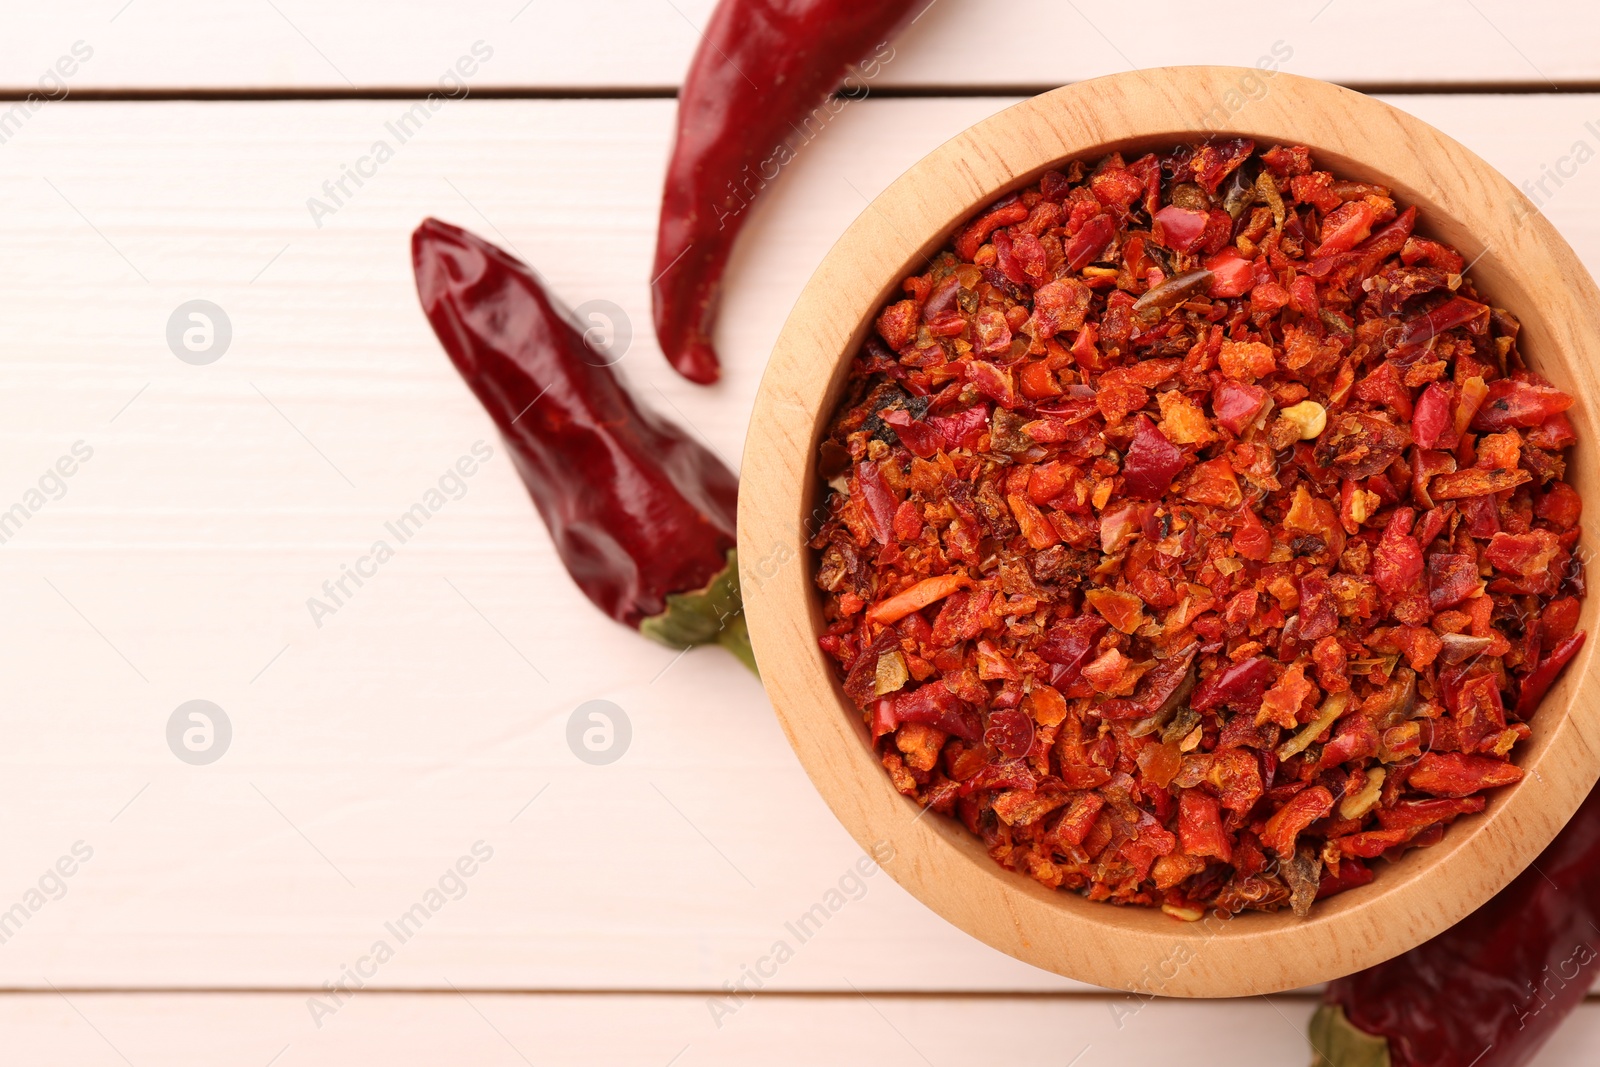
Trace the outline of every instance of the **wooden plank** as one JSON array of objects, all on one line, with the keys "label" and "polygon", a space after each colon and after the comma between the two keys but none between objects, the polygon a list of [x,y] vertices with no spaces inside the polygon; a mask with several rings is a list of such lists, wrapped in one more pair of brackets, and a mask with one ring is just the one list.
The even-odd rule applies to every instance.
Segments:
[{"label": "wooden plank", "polygon": [[[0,512],[19,500],[80,439],[94,454],[0,548],[0,588],[12,620],[0,657],[10,696],[0,713],[0,912],[17,902],[81,839],[95,854],[2,945],[0,985],[319,987],[353,964],[480,839],[496,852],[381,970],[384,986],[716,989],[755,962],[860,859],[799,770],[755,682],[717,649],[675,658],[604,620],[570,586],[482,415],[439,353],[411,295],[405,234],[426,213],[464,223],[523,252],[567,301],[614,300],[632,321],[633,342],[620,367],[646,399],[737,461],[759,372],[790,304],[834,237],[904,166],[1000,104],[998,100],[873,100],[849,107],[756,208],[736,259],[720,335],[728,377],[711,391],[683,383],[661,361],[649,333],[646,284],[671,101],[466,102],[445,107],[316,227],[305,202],[371,148],[405,109],[399,101],[280,104],[91,104],[45,108],[5,147],[0,254]],[[1066,989],[1070,985],[1000,956],[949,928],[880,875],[866,880],[771,983],[778,989]],[[1568,152],[1600,98],[1409,98],[1402,102],[1521,180]],[[305,602],[354,563],[481,438],[496,454],[319,629]],[[209,767],[182,764],[166,746],[167,720],[182,701],[214,700],[233,721],[232,748]],[[172,310],[195,297],[221,304],[233,323],[232,347],[209,367],[179,362],[164,337]],[[632,720],[632,747],[608,767],[579,762],[564,740],[568,716],[595,697],[616,701]],[[1600,262],[1600,170],[1581,167],[1547,205],[1590,266]]]},{"label": "wooden plank", "polygon": [[[908,124],[871,120],[831,148],[824,188],[791,183],[760,209],[739,270],[762,283],[729,294],[729,381],[710,392],[682,381],[662,363],[649,338],[645,283],[671,102],[460,103],[442,111],[318,230],[305,204],[406,110],[394,102],[275,105],[86,105],[48,109],[12,144],[0,185],[21,199],[4,224],[5,377],[0,478],[8,504],[80,437],[96,454],[0,554],[0,586],[29,625],[0,654],[18,687],[4,712],[0,817],[13,845],[0,860],[0,892],[13,900],[80,837],[96,850],[61,902],[47,906],[0,952],[0,982],[319,985],[353,962],[478,839],[496,849],[461,901],[452,901],[383,971],[390,985],[436,985],[443,969],[459,982],[530,987],[718,986],[760,955],[859,859],[794,762],[754,680],[718,649],[676,658],[605,620],[570,585],[480,410],[456,378],[417,310],[409,275],[406,234],[428,212],[467,224],[520,249],[570,302],[615,299],[633,321],[634,345],[621,364],[649,403],[691,424],[736,465],[763,353],[806,273],[863,202],[917,155],[994,106],[987,101],[902,106]],[[784,972],[789,985],[921,985],[936,960],[960,960],[945,981],[1000,988],[1038,985],[1031,971],[952,933],[880,875]],[[493,441],[497,456],[337,614],[314,625],[305,602],[358,558],[479,439]],[[233,749],[210,767],[186,767],[166,749],[165,724],[178,704],[199,697],[221,704],[234,722]],[[235,326],[231,349],[210,367],[180,363],[163,339],[168,314],[195,296],[222,304]],[[564,741],[567,716],[595,697],[617,702],[633,721],[632,748],[610,767],[581,764]]]},{"label": "wooden plank", "polygon": [[[14,1056],[38,1067],[162,1063],[170,1067],[231,1062],[301,1067],[358,1062],[552,1063],[597,1065],[749,1063],[809,1065],[824,1062],[924,1065],[993,1062],[996,1035],[1048,1034],[1051,1061],[1079,1066],[1164,1062],[1181,1045],[1189,1067],[1276,1067],[1308,1058],[1302,1026],[1314,1007],[1310,1000],[1127,1003],[1095,997],[992,999],[871,997],[857,994],[823,997],[759,996],[731,1013],[714,1017],[705,996],[527,996],[475,993],[431,995],[357,994],[335,1013],[312,1020],[303,995],[188,995],[44,994],[0,997],[0,1021]],[[1579,1062],[1548,1057],[1539,1067]]]},{"label": "wooden plank", "polygon": [[[581,5],[548,0],[470,0],[444,5],[427,0],[326,4],[297,0],[219,6],[198,0],[98,0],[18,7],[0,49],[0,86],[13,93],[31,91],[78,40],[94,52],[65,82],[73,90],[334,90],[433,87],[480,40],[494,55],[466,80],[475,88],[670,88],[679,84],[714,3],[710,0],[591,0]],[[1571,0],[1544,5],[1534,20],[1510,0],[1426,0],[1397,6],[1374,0],[1302,0],[1277,6],[1232,2],[1209,6],[1203,19],[1139,5],[1061,4],[1046,0],[969,4],[946,1],[932,5],[901,41],[878,81],[884,86],[1048,86],[1142,66],[1205,62],[1252,66],[1264,57],[1295,73],[1358,84],[1522,84],[1600,82],[1600,62],[1588,46],[1600,25],[1594,6]]]},{"label": "wooden plank", "polygon": [[[381,1062],[505,1064],[659,1065],[868,1063],[917,1067],[996,1062],[996,1047],[1036,1035],[1048,1062],[1087,1067],[1181,1061],[1188,1067],[1280,1067],[1310,1058],[1303,1028],[1315,1005],[1308,997],[1201,1002],[1158,1000],[1142,1004],[1091,996],[1012,998],[902,997],[849,994],[821,997],[761,996],[714,1020],[703,995],[513,995],[468,991],[430,995],[358,993],[335,1012],[312,1019],[303,994],[161,994],[49,993],[0,996],[0,1018],[13,1059],[38,1067],[120,1067],[158,1063],[178,1067],[232,1063],[311,1067]],[[1531,1067],[1576,1067],[1591,1064],[1600,1033],[1600,1004],[1590,1000],[1571,1016],[1536,1058]]]}]

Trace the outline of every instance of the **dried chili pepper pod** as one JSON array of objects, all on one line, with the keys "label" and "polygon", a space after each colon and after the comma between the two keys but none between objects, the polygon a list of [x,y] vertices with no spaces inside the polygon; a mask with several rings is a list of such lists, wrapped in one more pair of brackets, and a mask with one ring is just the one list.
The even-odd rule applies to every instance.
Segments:
[{"label": "dried chili pepper pod", "polygon": [[860,62],[867,77],[893,56],[886,42],[928,0],[721,0],[706,27],[679,96],[676,142],[666,178],[652,282],[656,334],[668,361],[689,380],[708,385],[719,378],[719,364],[710,339],[722,274],[751,200],[794,155],[796,141],[808,141],[830,121],[835,110],[825,99]]},{"label": "dried chili pepper pod", "polygon": [[449,356],[495,422],[570,574],[593,603],[617,621],[674,648],[719,642],[755,670],[742,611],[734,550],[737,477],[716,456],[677,427],[638,407],[568,310],[548,294],[533,270],[495,246],[457,227],[429,218],[413,234],[413,266],[422,307]]},{"label": "dried chili pepper pod", "polygon": [[1315,1067],[1518,1067],[1529,1063],[1566,1016],[1582,1001],[1600,972],[1600,789],[1595,790],[1548,848],[1512,884],[1456,926],[1398,957],[1332,983],[1309,1028]]}]

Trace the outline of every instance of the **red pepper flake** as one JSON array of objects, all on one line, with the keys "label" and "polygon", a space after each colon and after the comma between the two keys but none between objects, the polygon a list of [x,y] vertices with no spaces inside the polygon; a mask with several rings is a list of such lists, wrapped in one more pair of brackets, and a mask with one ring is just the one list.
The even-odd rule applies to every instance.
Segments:
[{"label": "red pepper flake", "polygon": [[1532,427],[1541,425],[1549,418],[1565,411],[1573,404],[1573,398],[1549,385],[1533,380],[1501,380],[1488,383],[1487,391],[1469,423],[1473,430],[1496,432],[1515,427]]},{"label": "red pepper flake", "polygon": [[1450,797],[1466,797],[1484,788],[1513,784],[1523,777],[1523,770],[1504,760],[1485,756],[1443,752],[1424,753],[1408,776],[1407,783],[1412,789],[1437,796]]},{"label": "red pepper flake", "polygon": [[1169,204],[1154,215],[1155,228],[1154,232],[1157,242],[1170,249],[1185,253],[1194,251],[1203,238],[1210,217],[1208,212],[1192,210]]},{"label": "red pepper flake", "polygon": [[1209,289],[1210,296],[1217,298],[1237,297],[1248,293],[1253,284],[1254,270],[1252,262],[1230,248],[1223,251],[1205,260],[1203,268],[1212,274]]},{"label": "red pepper flake", "polygon": [[1281,857],[1292,857],[1295,853],[1295,842],[1299,835],[1314,822],[1329,814],[1333,805],[1332,795],[1325,787],[1318,785],[1293,795],[1268,821],[1262,836],[1262,843]]},{"label": "red pepper flake", "polygon": [[1258,708],[1272,672],[1271,664],[1263,657],[1252,657],[1218,670],[1207,677],[1193,695],[1192,706],[1195,711],[1204,711],[1221,706],[1229,706],[1239,710]]},{"label": "red pepper flake", "polygon": [[1544,695],[1581,649],[1578,532],[1583,503],[1564,479],[1572,398],[1526,368],[1514,319],[1479,296],[1457,251],[1413,234],[1417,214],[1376,185],[1338,181],[1303,148],[1231,140],[1142,157],[1071,164],[983,211],[877,315],[823,446],[822,472],[834,489],[812,542],[824,597],[822,649],[836,660],[897,790],[964,822],[1000,864],[1092,899],[1198,911],[1295,908],[1381,879],[1383,861],[1431,843],[1523,773],[1512,760]]},{"label": "red pepper flake", "polygon": [[1179,471],[1183,468],[1185,460],[1183,452],[1169,441],[1147,416],[1141,416],[1124,462],[1123,477],[1124,491],[1134,498],[1152,500],[1160,498]]}]

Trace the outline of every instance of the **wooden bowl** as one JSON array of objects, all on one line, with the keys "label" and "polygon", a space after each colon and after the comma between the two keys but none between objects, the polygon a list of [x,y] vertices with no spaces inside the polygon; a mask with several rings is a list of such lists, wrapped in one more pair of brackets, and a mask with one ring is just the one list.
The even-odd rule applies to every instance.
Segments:
[{"label": "wooden bowl", "polygon": [[[887,858],[884,869],[928,906],[981,941],[1042,968],[1096,985],[1167,996],[1220,997],[1273,992],[1332,979],[1390,958],[1444,930],[1490,898],[1533,860],[1576,809],[1600,773],[1600,700],[1579,682],[1590,674],[1593,640],[1543,702],[1517,761],[1528,773],[1522,784],[1494,793],[1484,814],[1458,819],[1439,844],[1378,866],[1374,883],[1318,903],[1306,920],[1283,911],[1184,923],[1153,909],[1094,903],[1001,868],[967,829],[898,795],[871,750],[860,715],[845,696],[816,640],[823,627],[807,537],[819,496],[814,456],[855,354],[883,302],[976,210],[1068,159],[1094,161],[1114,149],[1128,154],[1220,133],[1312,147],[1316,162],[1343,178],[1381,182],[1420,212],[1421,230],[1464,253],[1480,292],[1522,319],[1521,348],[1531,365],[1579,400],[1572,411],[1580,442],[1569,454],[1570,479],[1588,503],[1584,540],[1594,545],[1599,499],[1594,412],[1600,354],[1594,323],[1600,292],[1567,244],[1521,193],[1477,156],[1430,126],[1375,99],[1319,81],[1241,68],[1187,67],[1138,71],[1067,86],[1014,106],[965,131],[922,160],[872,203],[838,241],[806,287],[780,336],[757,397],[744,457],[738,519],[739,556],[748,624],[762,675],[787,736],[822,796],[861,846]],[[1585,603],[1582,626],[1593,632],[1598,596]]]}]

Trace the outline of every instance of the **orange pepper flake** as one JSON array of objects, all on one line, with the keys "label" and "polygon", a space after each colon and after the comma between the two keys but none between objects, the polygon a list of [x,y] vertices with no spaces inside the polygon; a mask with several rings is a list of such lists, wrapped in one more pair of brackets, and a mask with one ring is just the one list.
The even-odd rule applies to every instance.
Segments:
[{"label": "orange pepper flake", "polygon": [[870,621],[883,624],[893,623],[942,599],[957,591],[970,585],[970,580],[963,574],[936,576],[924,579],[903,592],[877,604],[867,613]]},{"label": "orange pepper flake", "polygon": [[1047,685],[1040,685],[1030,691],[1024,702],[1024,707],[1039,726],[1046,727],[1058,726],[1068,716],[1068,708],[1065,700],[1057,690]]},{"label": "orange pepper flake", "polygon": [[1219,358],[1219,365],[1225,377],[1231,380],[1250,383],[1272,374],[1276,369],[1276,360],[1271,346],[1262,342],[1247,342],[1223,341]]},{"label": "orange pepper flake", "polygon": [[1243,500],[1243,494],[1232,466],[1225,456],[1199,463],[1194,469],[1189,484],[1182,495],[1188,501],[1231,509],[1239,507]]},{"label": "orange pepper flake", "polygon": [[1089,681],[1096,691],[1110,695],[1115,695],[1124,690],[1131,690],[1131,686],[1126,686],[1126,678],[1132,665],[1131,661],[1117,649],[1113,648],[1106,651],[1082,668],[1082,675]]},{"label": "orange pepper flake", "polygon": [[1205,445],[1217,439],[1219,434],[1214,430],[1200,405],[1177,390],[1161,393],[1157,398],[1162,417],[1157,427],[1170,442],[1181,445]]},{"label": "orange pepper flake", "polygon": [[1295,662],[1263,696],[1261,706],[1256,717],[1256,724],[1274,723],[1285,729],[1292,730],[1297,726],[1300,709],[1307,699],[1316,693],[1316,687],[1304,677],[1305,663]]},{"label": "orange pepper flake", "polygon": [[1098,614],[1120,632],[1131,635],[1144,621],[1143,602],[1136,594],[1101,588],[1086,590],[1085,598]]}]

